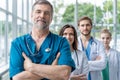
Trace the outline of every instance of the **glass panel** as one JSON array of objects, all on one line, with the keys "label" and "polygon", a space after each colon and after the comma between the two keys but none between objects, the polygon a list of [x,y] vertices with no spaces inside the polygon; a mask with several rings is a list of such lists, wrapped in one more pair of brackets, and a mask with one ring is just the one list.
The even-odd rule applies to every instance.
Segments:
[{"label": "glass panel", "polygon": [[10,15],[7,17],[9,18],[8,21],[8,53],[10,50],[12,38],[12,16]]},{"label": "glass panel", "polygon": [[[22,0],[17,0],[17,15],[20,17],[22,17]],[[25,0],[25,1],[26,1],[27,0]]]},{"label": "glass panel", "polygon": [[0,12],[0,16],[2,16],[2,18],[0,18],[0,45],[1,43],[0,50],[0,66],[4,65],[5,63],[5,18],[6,18],[4,13]]},{"label": "glass panel", "polygon": [[7,0],[9,1],[8,4],[8,11],[11,12],[12,12],[12,2],[14,1],[11,0]]},{"label": "glass panel", "polygon": [[6,9],[6,0],[2,0],[2,2],[0,2],[0,8]]},{"label": "glass panel", "polygon": [[29,0],[29,22],[31,21],[31,17],[30,16],[31,16],[31,12],[33,3],[33,0]]},{"label": "glass panel", "polygon": [[28,32],[31,32],[32,28],[32,24],[28,24]]},{"label": "glass panel", "polygon": [[27,19],[27,0],[23,0],[24,5],[24,9],[23,10],[24,14],[22,15],[24,15],[24,19]]},{"label": "glass panel", "polygon": [[18,19],[17,21],[18,31],[18,36],[22,35],[23,34],[22,27],[22,21]]},{"label": "glass panel", "polygon": [[23,34],[29,33],[27,31],[27,26],[26,22],[23,22],[22,31],[23,29]]}]

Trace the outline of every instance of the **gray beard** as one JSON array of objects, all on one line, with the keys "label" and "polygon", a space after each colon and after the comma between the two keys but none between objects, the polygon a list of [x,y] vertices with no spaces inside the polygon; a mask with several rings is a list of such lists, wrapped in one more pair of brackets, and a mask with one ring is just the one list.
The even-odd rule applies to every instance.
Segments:
[{"label": "gray beard", "polygon": [[35,24],[35,27],[39,29],[39,30],[43,30],[48,28],[48,26],[46,25],[41,25],[43,26]]}]

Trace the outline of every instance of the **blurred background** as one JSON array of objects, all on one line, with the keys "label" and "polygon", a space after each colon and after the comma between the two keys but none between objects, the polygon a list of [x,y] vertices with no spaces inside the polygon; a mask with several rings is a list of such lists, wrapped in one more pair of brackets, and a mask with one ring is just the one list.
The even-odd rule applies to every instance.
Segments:
[{"label": "blurred background", "polygon": [[[72,24],[77,30],[77,22],[79,18],[86,15],[93,19],[93,26],[92,35],[98,39],[100,38],[99,33],[102,28],[107,28],[111,31],[112,35],[112,38],[111,47],[120,51],[120,0],[49,0],[52,4],[54,7],[54,14],[52,23],[50,26],[51,33],[52,32],[58,34],[59,31],[62,26],[66,24]],[[9,80],[9,75],[8,77],[9,69],[9,55],[11,43],[11,41],[17,37],[30,32],[32,27],[30,14],[32,5],[36,0],[1,0],[0,5],[0,80]],[[80,34],[79,32],[78,30],[78,34]]]}]

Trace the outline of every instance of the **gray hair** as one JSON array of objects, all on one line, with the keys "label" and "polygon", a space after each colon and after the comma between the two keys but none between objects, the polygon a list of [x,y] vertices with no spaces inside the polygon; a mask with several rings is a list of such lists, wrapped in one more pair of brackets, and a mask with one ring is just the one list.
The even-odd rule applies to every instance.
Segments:
[{"label": "gray hair", "polygon": [[42,4],[46,4],[50,6],[51,7],[52,17],[53,15],[53,7],[51,3],[49,1],[45,0],[36,0],[32,7],[32,10],[34,10],[35,5],[40,4],[38,5]]}]

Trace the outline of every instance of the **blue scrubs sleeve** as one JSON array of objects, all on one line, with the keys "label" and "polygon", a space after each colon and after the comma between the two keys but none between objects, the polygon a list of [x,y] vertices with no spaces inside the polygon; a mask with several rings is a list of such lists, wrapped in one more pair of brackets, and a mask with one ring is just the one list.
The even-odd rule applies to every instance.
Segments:
[{"label": "blue scrubs sleeve", "polygon": [[60,50],[59,48],[60,52],[60,57],[58,63],[60,65],[67,65],[72,67],[72,72],[75,68],[75,64],[71,56],[70,47],[70,46],[68,42],[64,37],[63,40],[60,44]]},{"label": "blue scrubs sleeve", "polygon": [[24,60],[22,56],[22,51],[19,44],[18,43],[20,42],[12,42],[11,44],[10,57],[10,78],[11,78],[18,73],[22,72],[24,70],[23,65],[23,61],[24,63],[23,59]]}]

